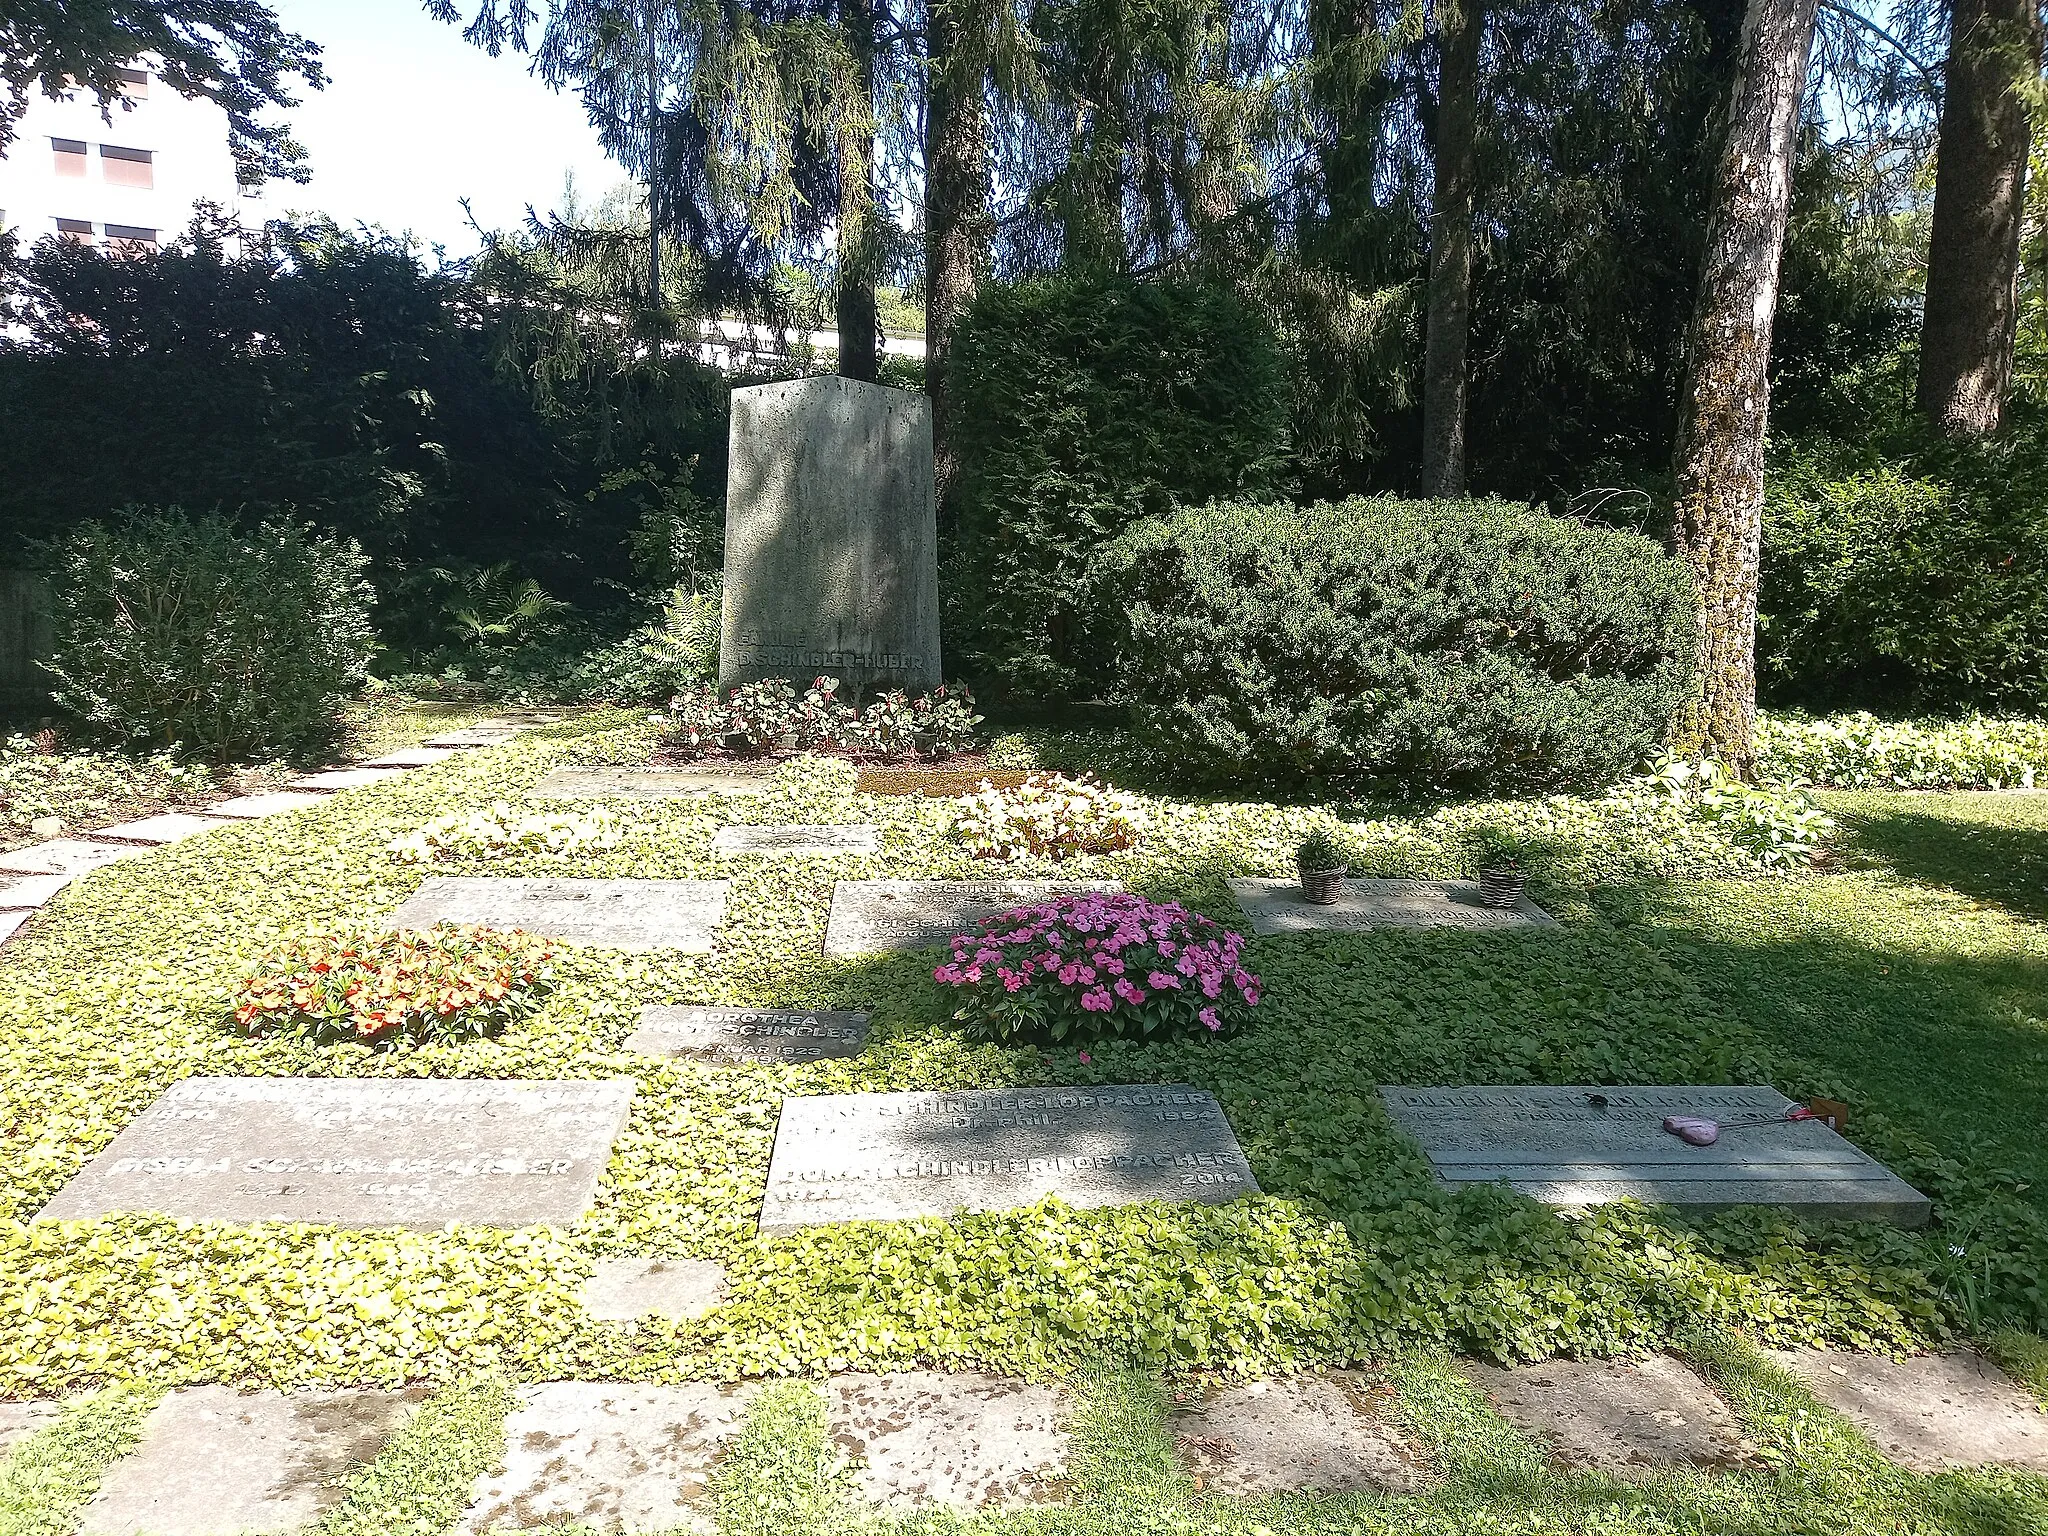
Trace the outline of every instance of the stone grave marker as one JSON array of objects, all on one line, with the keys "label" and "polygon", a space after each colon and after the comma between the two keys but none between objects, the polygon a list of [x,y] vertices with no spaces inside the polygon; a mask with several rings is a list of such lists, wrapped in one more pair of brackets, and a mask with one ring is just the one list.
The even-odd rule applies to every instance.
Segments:
[{"label": "stone grave marker", "polygon": [[785,1098],[779,1120],[760,1226],[765,1233],[854,1220],[896,1220],[1015,1208],[1055,1193],[1074,1206],[1093,1207],[1157,1200],[1218,1204],[1259,1189],[1226,1117],[1211,1094],[1181,1085],[1125,1085],[934,1093],[868,1093]]},{"label": "stone grave marker", "polygon": [[149,1412],[138,1449],[110,1466],[80,1519],[81,1536],[227,1536],[246,1531],[303,1531],[342,1498],[341,1479],[358,1463],[371,1463],[414,1405],[428,1397],[427,1390],[380,1391],[241,1392],[230,1386],[209,1385],[172,1390]]},{"label": "stone grave marker", "polygon": [[739,1431],[758,1385],[681,1384],[677,1386],[561,1382],[521,1389],[521,1405],[506,1421],[503,1461],[478,1477],[460,1531],[558,1529],[571,1523],[604,1532],[713,1531],[709,1479],[720,1450]]},{"label": "stone grave marker", "polygon": [[607,767],[555,768],[527,793],[531,796],[559,798],[613,798],[657,800],[711,793],[730,794],[758,794],[769,788],[775,764],[720,764],[716,767]]},{"label": "stone grave marker", "polygon": [[626,1049],[683,1059],[722,1063],[755,1062],[786,1064],[859,1055],[864,1047],[868,1025],[867,1013],[828,1010],[750,1009],[693,1005],[648,1005],[642,1010],[640,1027],[624,1040]]},{"label": "stone grave marker", "polygon": [[850,700],[877,689],[928,690],[941,682],[931,404],[925,396],[832,375],[735,389],[732,396],[719,683],[723,686],[772,677],[790,678],[800,687],[816,674],[837,677]]},{"label": "stone grave marker", "polygon": [[2048,1474],[2048,1410],[1980,1353],[1967,1349],[1897,1360],[1883,1356],[1824,1350],[1771,1351],[1771,1358],[1802,1380],[1815,1395],[1856,1424],[1891,1460],[1915,1472],[1936,1473],[1960,1467],[2009,1464]]},{"label": "stone grave marker", "polygon": [[1459,1365],[1464,1374],[1490,1398],[1504,1417],[1547,1445],[1556,1464],[1625,1474],[1679,1466],[1721,1470],[1744,1465],[1753,1455],[1736,1418],[1718,1392],[1682,1362],[1663,1354],[1634,1361],[1557,1359],[1506,1369],[1468,1360]]},{"label": "stone grave marker", "polygon": [[75,877],[67,874],[11,875],[0,874],[0,910],[38,909],[68,886]]},{"label": "stone grave marker", "polygon": [[227,823],[207,816],[171,812],[101,829],[94,836],[159,845],[171,843],[218,828]]},{"label": "stone grave marker", "polygon": [[0,874],[61,874],[76,877],[147,851],[141,847],[89,842],[80,839],[60,838],[0,855]]},{"label": "stone grave marker", "polygon": [[438,1229],[450,1222],[483,1227],[570,1226],[587,1208],[633,1098],[633,1080],[586,1081],[191,1078],[173,1085],[46,1204],[38,1219],[79,1220],[128,1211],[219,1222],[294,1221],[360,1228]]},{"label": "stone grave marker", "polygon": [[1057,1499],[1069,1455],[1064,1396],[1057,1387],[972,1372],[909,1371],[835,1376],[827,1386],[828,1419],[835,1445],[861,1464],[854,1475],[859,1493],[883,1507],[908,1510],[938,1506],[968,1515]]},{"label": "stone grave marker", "polygon": [[206,806],[206,815],[233,819],[252,820],[327,803],[330,797],[325,794],[301,791],[282,790],[238,797]]},{"label": "stone grave marker", "polygon": [[688,1259],[602,1258],[595,1261],[593,1275],[584,1287],[582,1300],[587,1314],[601,1320],[629,1322],[650,1315],[683,1320],[701,1315],[723,1298],[724,1268],[715,1261]]},{"label": "stone grave marker", "polygon": [[729,857],[749,855],[786,856],[865,856],[880,852],[879,829],[872,825],[784,825],[731,825],[720,828],[710,845],[714,854]]},{"label": "stone grave marker", "polygon": [[1392,1392],[1363,1372],[1339,1371],[1322,1374],[1214,1385],[1187,1407],[1174,1410],[1167,1424],[1200,1491],[1241,1497],[1310,1490],[1326,1493],[1378,1491],[1413,1492],[1423,1481],[1416,1454],[1385,1419]]},{"label": "stone grave marker", "polygon": [[330,792],[367,787],[404,774],[408,770],[397,768],[338,767],[323,770],[292,781],[287,787],[291,789]]},{"label": "stone grave marker", "polygon": [[[1927,1198],[1818,1120],[1775,1121],[1794,1104],[1772,1088],[1756,1086],[1549,1087],[1483,1086],[1475,1087],[1383,1087],[1380,1094],[1391,1117],[1420,1143],[1439,1179],[1448,1184],[1504,1182],[1554,1206],[1578,1207],[1620,1198],[1687,1206],[1775,1205],[1816,1217],[1925,1226],[1931,1209]],[[1713,1118],[1724,1126],[1715,1145],[1695,1147],[1661,1128],[1671,1114]]]},{"label": "stone grave marker", "polygon": [[826,955],[845,956],[943,945],[954,935],[972,932],[983,918],[1016,907],[1045,902],[1060,894],[1121,891],[1121,883],[1110,881],[989,880],[983,881],[897,880],[838,881],[833,893],[824,945]]},{"label": "stone grave marker", "polygon": [[1304,901],[1297,881],[1287,879],[1231,878],[1227,882],[1257,934],[1268,935],[1316,930],[1369,931],[1385,928],[1449,928],[1480,931],[1554,924],[1555,920],[1524,896],[1514,911],[1489,908],[1480,901],[1477,882],[1450,880],[1348,879],[1337,902],[1325,906]]},{"label": "stone grave marker", "polygon": [[728,881],[455,877],[431,877],[385,921],[390,929],[426,928],[443,921],[525,931],[565,941],[631,951],[670,949],[691,953],[710,952],[724,910]]}]

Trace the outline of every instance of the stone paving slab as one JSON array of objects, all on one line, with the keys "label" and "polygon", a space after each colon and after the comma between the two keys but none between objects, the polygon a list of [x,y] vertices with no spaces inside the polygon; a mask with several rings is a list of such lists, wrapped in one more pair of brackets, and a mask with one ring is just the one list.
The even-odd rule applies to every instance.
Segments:
[{"label": "stone paving slab", "polygon": [[60,838],[0,855],[0,873],[82,875],[146,851],[139,847],[90,842],[80,839]]},{"label": "stone paving slab", "polygon": [[511,725],[495,728],[480,725],[428,738],[421,745],[433,748],[473,748],[494,746],[506,744],[521,734],[523,728]]},{"label": "stone paving slab", "polygon": [[1017,1208],[1055,1194],[1074,1206],[1095,1207],[1155,1200],[1218,1204],[1259,1190],[1223,1110],[1211,1094],[1181,1085],[1112,1085],[946,1093],[873,1093],[787,1097],[780,1114],[760,1223],[763,1233],[852,1220],[898,1220]]},{"label": "stone paving slab", "polygon": [[372,1462],[412,1406],[429,1395],[424,1391],[242,1392],[218,1385],[178,1389],[167,1394],[145,1421],[140,1447],[110,1467],[82,1516],[81,1536],[239,1536],[245,1532],[297,1532],[311,1525],[342,1495],[337,1483],[355,1464]]},{"label": "stone paving slab", "polygon": [[586,1081],[255,1078],[194,1077],[173,1085],[51,1199],[38,1219],[78,1220],[120,1212],[152,1212],[186,1219],[231,1222],[286,1220],[360,1228],[439,1229],[449,1222],[493,1227],[570,1226],[586,1211],[632,1102],[634,1080]]},{"label": "stone paving slab", "polygon": [[1802,1380],[1817,1397],[1849,1418],[1895,1462],[1917,1473],[1991,1464],[2010,1465],[2048,1473],[2048,1417],[2037,1400],[1981,1354],[1970,1350],[1902,1359],[1838,1351],[1772,1351],[1772,1358]]},{"label": "stone paving slab", "polygon": [[[1768,1086],[1535,1086],[1383,1087],[1379,1092],[1391,1118],[1417,1140],[1440,1181],[1451,1185],[1500,1182],[1550,1204],[1574,1208],[1624,1197],[1685,1206],[1777,1205],[1818,1217],[1925,1226],[1932,1208],[1927,1198],[1819,1120],[1778,1121],[1794,1102]],[[1676,1114],[1713,1118],[1724,1127],[1711,1146],[1694,1146],[1661,1128],[1664,1117]]]},{"label": "stone paving slab", "polygon": [[373,768],[392,768],[407,769],[435,765],[462,754],[462,748],[421,746],[403,749],[366,760],[358,766]]},{"label": "stone paving slab", "polygon": [[173,843],[220,827],[226,823],[213,817],[179,812],[169,812],[98,830],[93,835],[97,837],[160,845]]},{"label": "stone paving slab", "polygon": [[459,1529],[466,1532],[549,1530],[579,1520],[603,1532],[639,1533],[713,1529],[708,1480],[718,1452],[738,1432],[757,1387],[698,1384],[663,1386],[569,1382],[522,1389],[520,1407],[507,1419],[504,1463],[479,1477]]},{"label": "stone paving slab", "polygon": [[734,794],[758,794],[769,788],[775,765],[722,765],[718,768],[676,767],[605,767],[555,768],[527,793],[530,797],[579,798],[671,799],[709,793]]},{"label": "stone paving slab", "polygon": [[962,881],[896,880],[838,881],[833,892],[824,947],[826,955],[848,956],[944,945],[952,936],[973,932],[982,919],[1013,908],[1041,903],[1062,894],[1120,892],[1120,882],[1020,880]]},{"label": "stone paving slab", "polygon": [[1227,882],[1257,934],[1270,935],[1319,930],[1362,932],[1390,928],[1445,928],[1486,931],[1555,925],[1555,919],[1524,896],[1515,910],[1494,909],[1481,903],[1477,882],[1451,880],[1349,879],[1335,904],[1311,904],[1302,898],[1298,882],[1285,879],[1231,878]]},{"label": "stone paving slab", "polygon": [[1554,1460],[1563,1465],[1624,1474],[1680,1466],[1716,1469],[1744,1465],[1751,1456],[1734,1415],[1716,1391],[1678,1359],[1656,1354],[1640,1361],[1579,1361],[1556,1359],[1530,1366],[1505,1369],[1468,1361],[1461,1368],[1511,1422],[1550,1446]]},{"label": "stone paving slab", "polygon": [[238,797],[206,806],[206,815],[241,820],[252,820],[328,803],[331,797],[326,794],[302,791],[281,790]]},{"label": "stone paving slab", "polygon": [[61,1412],[63,1404],[52,1399],[21,1402],[0,1402],[0,1456],[4,1456],[11,1447],[54,1421]]},{"label": "stone paving slab", "polygon": [[0,942],[3,942],[25,925],[34,914],[31,910],[0,912]]},{"label": "stone paving slab", "polygon": [[606,1258],[596,1260],[592,1278],[586,1283],[582,1295],[584,1309],[595,1319],[610,1321],[633,1321],[651,1314],[670,1319],[689,1319],[703,1314],[722,1299],[725,1278],[723,1266],[714,1261],[686,1259]]},{"label": "stone paving slab", "polygon": [[0,910],[18,910],[39,908],[68,886],[75,877],[69,874],[44,874],[40,875],[0,875]]},{"label": "stone paving slab", "polygon": [[1364,1373],[1341,1372],[1212,1387],[1198,1401],[1171,1413],[1168,1423],[1188,1470],[1201,1491],[1240,1497],[1286,1492],[1415,1491],[1424,1480],[1418,1457],[1384,1416],[1393,1394],[1382,1383]]},{"label": "stone paving slab", "polygon": [[288,789],[333,792],[370,786],[404,774],[408,769],[358,767],[329,768],[292,781],[287,785]]},{"label": "stone paving slab", "polygon": [[570,942],[631,951],[670,949],[690,953],[710,952],[723,916],[729,883],[725,881],[632,879],[610,880],[474,877],[431,877],[385,921],[389,929],[426,928],[442,921],[521,930]]},{"label": "stone paving slab", "polygon": [[856,1462],[856,1485],[865,1497],[896,1510],[938,1506],[968,1514],[1053,1500],[1065,1473],[1068,1451],[1063,1394],[1055,1387],[970,1372],[915,1371],[874,1375],[852,1374],[833,1377],[826,1392],[832,1435],[840,1450]]},{"label": "stone paving slab", "polygon": [[784,1064],[860,1055],[865,1045],[869,1015],[852,1011],[729,1008],[692,1005],[648,1005],[642,1010],[640,1027],[624,1040],[625,1048],[653,1055],[720,1063],[757,1062]]},{"label": "stone paving slab", "polygon": [[735,825],[723,827],[715,834],[711,846],[714,854],[723,856],[860,856],[878,854],[880,847],[879,829],[872,825],[785,825]]}]

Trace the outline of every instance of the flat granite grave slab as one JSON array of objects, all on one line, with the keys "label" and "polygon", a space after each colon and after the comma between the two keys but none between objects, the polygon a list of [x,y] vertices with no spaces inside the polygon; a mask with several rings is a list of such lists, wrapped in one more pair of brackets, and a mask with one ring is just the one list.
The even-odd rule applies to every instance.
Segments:
[{"label": "flat granite grave slab", "polygon": [[61,838],[0,855],[0,873],[82,875],[148,850],[136,846],[88,842],[80,839]]},{"label": "flat granite grave slab", "polygon": [[632,1100],[634,1081],[394,1080],[197,1077],[175,1084],[64,1186],[39,1214],[39,1219],[91,1219],[119,1211],[223,1222],[292,1221],[360,1228],[438,1229],[451,1222],[487,1227],[569,1226],[586,1211]]},{"label": "flat granite grave slab", "polygon": [[846,956],[944,945],[954,935],[972,933],[983,918],[1012,908],[1045,902],[1060,894],[1120,892],[1120,882],[1023,880],[955,881],[894,879],[838,882],[834,889],[823,950],[827,955]]},{"label": "flat granite grave slab", "polygon": [[1370,931],[1388,928],[1448,928],[1479,931],[1554,925],[1556,920],[1524,896],[1515,910],[1495,909],[1482,904],[1476,882],[1450,880],[1348,879],[1335,904],[1312,904],[1303,899],[1296,880],[1231,877],[1227,882],[1257,934],[1268,935],[1318,930]]},{"label": "flat granite grave slab", "polygon": [[625,1039],[625,1048],[649,1054],[720,1063],[759,1062],[783,1064],[860,1055],[866,1040],[869,1015],[859,1012],[822,1010],[746,1009],[692,1005],[648,1005],[642,1010],[640,1027]]},{"label": "flat granite grave slab", "polygon": [[209,816],[243,820],[252,820],[328,803],[330,796],[320,793],[302,791],[281,790],[233,798],[206,806],[206,812]]},{"label": "flat granite grave slab", "polygon": [[180,841],[188,837],[216,829],[223,825],[223,821],[206,816],[177,812],[171,812],[97,830],[93,836],[159,845]]},{"label": "flat granite grave slab", "polygon": [[573,1523],[605,1532],[712,1531],[709,1479],[720,1449],[738,1432],[757,1387],[694,1383],[672,1386],[566,1382],[521,1389],[521,1405],[506,1420],[503,1463],[479,1476],[459,1529],[465,1532],[556,1530]]},{"label": "flat granite grave slab", "polygon": [[461,754],[462,748],[422,746],[398,750],[363,762],[360,766],[372,768],[391,768],[406,769],[436,765]]},{"label": "flat granite grave slab", "polygon": [[728,882],[684,880],[431,877],[386,920],[387,929],[419,929],[447,922],[526,931],[570,942],[631,951],[670,949],[691,953],[710,952],[725,906]]},{"label": "flat granite grave slab", "polygon": [[[1740,1121],[1776,1120],[1794,1103],[1768,1086],[1598,1087],[1478,1086],[1474,1087],[1383,1087],[1380,1094],[1391,1117],[1420,1143],[1440,1181],[1450,1184],[1503,1182],[1553,1206],[1578,1207],[1623,1198],[1686,1206],[1774,1205],[1813,1217],[1925,1226],[1932,1208],[1929,1199],[1818,1120],[1740,1125]],[[1698,1148],[1661,1129],[1664,1118],[1676,1114],[1713,1118],[1724,1126],[1715,1145]]]},{"label": "flat granite grave slab", "polygon": [[583,1288],[582,1299],[587,1314],[599,1320],[630,1322],[649,1315],[681,1320],[701,1315],[723,1298],[724,1268],[715,1261],[686,1259],[603,1258],[595,1260],[593,1275]]},{"label": "flat granite grave slab", "polygon": [[291,789],[333,792],[370,786],[404,774],[407,770],[399,768],[339,767],[325,770],[291,781],[287,787]]},{"label": "flat granite grave slab", "polygon": [[966,1514],[1052,1501],[1058,1494],[1069,1454],[1064,1397],[1056,1387],[972,1372],[911,1371],[873,1375],[851,1374],[834,1377],[827,1386],[828,1419],[835,1445],[860,1463],[854,1475],[858,1491],[872,1501],[896,1510],[941,1507]]},{"label": "flat granite grave slab", "polygon": [[1836,1351],[1770,1351],[1771,1358],[1803,1381],[1818,1398],[1854,1422],[1891,1460],[1913,1471],[1926,1473],[1991,1464],[2017,1466],[2048,1474],[2048,1411],[1989,1360],[1972,1350],[1894,1360],[1883,1356]]},{"label": "flat granite grave slab", "polygon": [[1731,1410],[1715,1390],[1681,1362],[1658,1354],[1639,1361],[1555,1360],[1509,1370],[1468,1361],[1462,1367],[1466,1376],[1485,1392],[1506,1418],[1548,1445],[1554,1460],[1562,1465],[1621,1473],[1684,1466],[1718,1470],[1743,1465],[1752,1456]]},{"label": "flat granite grave slab", "polygon": [[854,1220],[897,1220],[1016,1208],[1055,1193],[1072,1206],[1095,1207],[1159,1200],[1218,1204],[1259,1190],[1227,1119],[1213,1095],[1181,1085],[1123,1085],[952,1093],[877,1093],[792,1097],[783,1100],[760,1224],[765,1233]]},{"label": "flat granite grave slab", "polygon": [[1365,1373],[1340,1371],[1325,1374],[1221,1385],[1211,1388],[1194,1403],[1171,1412],[1167,1426],[1199,1491],[1239,1497],[1301,1491],[1340,1493],[1371,1491],[1413,1492],[1424,1481],[1417,1455],[1388,1424],[1383,1412],[1393,1394]]},{"label": "flat granite grave slab", "polygon": [[613,798],[658,800],[713,793],[734,794],[757,794],[768,788],[774,770],[771,764],[710,768],[684,767],[608,767],[556,768],[528,791],[529,796],[560,798]]},{"label": "flat granite grave slab", "polygon": [[879,853],[879,829],[872,825],[729,825],[716,832],[711,845],[713,853],[724,856],[765,855],[802,856],[858,856]]},{"label": "flat granite grave slab", "polygon": [[425,1391],[239,1392],[230,1387],[210,1385],[172,1390],[150,1411],[137,1450],[111,1465],[82,1515],[81,1536],[239,1536],[245,1532],[297,1532],[310,1526],[342,1497],[338,1481],[358,1463],[371,1463],[413,1406],[430,1395]]},{"label": "flat granite grave slab", "polygon": [[0,875],[0,910],[18,910],[39,908],[68,886],[75,877],[69,874],[40,874],[36,875]]}]

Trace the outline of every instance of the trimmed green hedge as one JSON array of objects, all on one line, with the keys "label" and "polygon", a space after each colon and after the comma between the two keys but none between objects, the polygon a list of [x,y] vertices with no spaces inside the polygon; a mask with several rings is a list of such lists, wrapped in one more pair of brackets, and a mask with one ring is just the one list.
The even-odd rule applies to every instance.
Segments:
[{"label": "trimmed green hedge", "polygon": [[1106,638],[1087,605],[1087,563],[1102,543],[1136,520],[1218,497],[1267,497],[1287,491],[1289,398],[1284,358],[1267,322],[1228,289],[1105,277],[1053,278],[984,289],[959,325],[949,366],[962,475],[951,505],[959,526],[946,581],[952,661],[983,686],[1036,696],[1093,694],[1108,682]]},{"label": "trimmed green hedge", "polygon": [[1102,554],[1097,576],[1106,605],[1123,611],[1119,685],[1138,732],[1201,778],[1289,784],[1372,775],[1426,788],[1545,790],[1606,782],[1653,754],[1690,683],[1694,611],[1690,583],[1680,566],[1642,536],[1565,521],[1504,501],[1423,503],[1361,499],[1310,506],[1217,504],[1135,526]]}]

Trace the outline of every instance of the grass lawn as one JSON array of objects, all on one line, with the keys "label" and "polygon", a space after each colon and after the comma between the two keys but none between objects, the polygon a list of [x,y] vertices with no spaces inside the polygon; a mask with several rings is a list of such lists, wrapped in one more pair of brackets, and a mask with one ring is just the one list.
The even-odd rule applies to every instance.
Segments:
[{"label": "grass lawn", "polygon": [[[732,878],[719,950],[707,957],[570,951],[565,980],[536,1017],[490,1042],[385,1050],[238,1039],[221,1022],[233,982],[278,940],[390,910],[421,877],[384,853],[391,838],[450,808],[513,798],[556,763],[645,760],[649,728],[621,714],[564,725],[269,822],[230,828],[102,870],[62,895],[0,954],[0,1395],[46,1395],[112,1380],[437,1381],[469,1392],[354,1482],[335,1529],[374,1529],[396,1486],[452,1484],[504,1403],[491,1375],[667,1380],[932,1365],[1071,1375],[1082,1405],[1075,1502],[990,1523],[1033,1529],[1824,1531],[2015,1532],[2048,1528],[2042,1481],[1986,1472],[1923,1479],[1896,1471],[1754,1352],[1756,1343],[1910,1348],[2004,1328],[2010,1357],[2037,1363],[2048,1314],[2048,1137],[2048,796],[1833,795],[1846,829],[1842,870],[1821,877],[1559,885],[1539,892],[1564,926],[1530,933],[1299,934],[1252,943],[1267,995],[1242,1034],[1216,1042],[1040,1052],[962,1040],[925,955],[827,961],[818,950],[834,879],[986,874],[943,834],[944,803],[854,796],[840,775],[787,772],[762,800],[620,803],[621,845],[573,864],[538,854],[450,867],[456,872]],[[33,1211],[168,1083],[193,1073],[637,1078],[639,1094],[592,1213],[567,1232],[352,1233],[293,1226],[213,1227],[142,1218],[32,1227]],[[1934,1231],[1812,1227],[1756,1210],[1701,1221],[1621,1207],[1570,1220],[1500,1191],[1443,1191],[1377,1106],[1379,1082],[1760,1082],[1849,1101],[1852,1137],[1936,1197]],[[958,1220],[849,1225],[763,1239],[754,1229],[780,1099],[791,1093],[1183,1080],[1218,1094],[1267,1194],[1225,1206],[1074,1211],[1055,1204]],[[1422,1495],[1235,1502],[1206,1497],[1174,1469],[1161,1382],[1371,1361],[1393,1373],[1403,1423],[1444,1475]],[[1723,1386],[1764,1458],[1758,1472],[1674,1476],[1638,1486],[1550,1469],[1446,1363],[1456,1353],[1507,1358],[1680,1347]],[[1283,873],[1312,811],[1167,804],[1139,850],[1063,866],[1237,921],[1225,876]],[[640,1004],[666,1000],[869,1008],[872,1045],[862,1058],[782,1068],[655,1061],[622,1050]],[[780,1395],[727,1466],[717,1506],[729,1534],[852,1519],[801,1384]],[[714,1257],[728,1268],[728,1302],[700,1321],[627,1326],[587,1320],[575,1298],[594,1256]],[[876,821],[884,851],[870,860],[714,861],[707,844],[725,821]]]}]

